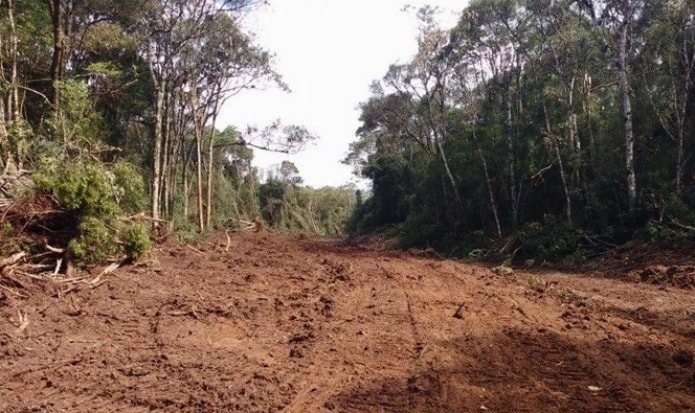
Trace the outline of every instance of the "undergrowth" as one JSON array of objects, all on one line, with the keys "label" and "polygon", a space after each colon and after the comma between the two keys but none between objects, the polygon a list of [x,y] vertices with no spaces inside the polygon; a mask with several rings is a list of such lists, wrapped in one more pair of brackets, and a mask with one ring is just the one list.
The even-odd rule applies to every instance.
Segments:
[{"label": "undergrowth", "polygon": [[74,224],[75,237],[69,241],[68,246],[72,254],[77,260],[88,264],[95,263],[104,263],[110,259],[124,254],[134,260],[143,255],[150,247],[149,237],[145,228],[140,224],[130,222],[123,217],[134,212],[146,204],[142,179],[130,166],[119,163],[108,164],[92,160],[77,159],[67,163],[58,172],[58,166],[64,162],[48,161],[42,163],[34,174],[33,179],[38,192],[51,194],[66,211]]}]

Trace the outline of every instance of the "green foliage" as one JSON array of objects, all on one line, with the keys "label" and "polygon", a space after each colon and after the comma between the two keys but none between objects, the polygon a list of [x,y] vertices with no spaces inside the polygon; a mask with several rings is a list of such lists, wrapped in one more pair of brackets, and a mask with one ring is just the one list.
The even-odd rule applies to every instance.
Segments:
[{"label": "green foliage", "polygon": [[132,214],[143,211],[148,205],[147,195],[145,189],[145,183],[143,179],[142,174],[133,164],[125,162],[117,162],[110,167],[114,177],[114,190],[117,203],[124,212]]},{"label": "green foliage", "polygon": [[93,75],[108,76],[116,76],[120,74],[120,72],[116,66],[111,62],[96,62],[89,65],[86,69],[89,73]]},{"label": "green foliage", "polygon": [[84,263],[97,263],[102,264],[122,254],[133,260],[139,260],[151,247],[148,230],[141,224],[128,225],[119,223],[118,220],[106,221],[93,216],[84,216],[77,228],[79,235],[70,241],[69,248],[75,258]]},{"label": "green foliage", "polygon": [[312,197],[311,202],[314,220],[319,229],[318,233],[322,235],[338,235],[343,234],[348,219],[357,201],[356,199],[357,193],[352,186],[346,186],[338,188],[326,187],[315,190],[306,189],[309,193],[306,195]]},{"label": "green foliage", "polygon": [[131,225],[121,230],[120,237],[123,244],[123,250],[127,256],[134,260],[137,260],[143,256],[151,247],[151,243],[148,230],[141,224],[134,224],[136,225]]},{"label": "green foliage", "polygon": [[[52,79],[53,25],[46,5],[38,1],[2,3],[3,12],[14,4],[15,25],[10,24],[9,13],[0,13],[1,60],[6,71],[0,77],[0,97],[7,134],[0,137],[0,153],[25,170],[33,170],[37,191],[53,194],[75,221],[72,251],[86,260],[102,260],[113,252],[140,255],[147,245],[142,228],[129,228],[119,218],[159,204],[162,217],[173,221],[183,241],[202,235],[192,222],[197,221],[196,166],[211,172],[199,185],[212,190],[209,228],[262,216],[275,230],[333,235],[345,228],[354,233],[387,228],[400,236],[401,245],[431,247],[465,256],[492,250],[506,235],[523,240],[519,255],[528,259],[577,262],[585,258],[587,231],[602,234],[613,244],[638,236],[674,244],[687,240],[695,221],[695,181],[692,67],[695,33],[693,2],[633,2],[639,10],[622,26],[611,19],[621,14],[616,2],[476,0],[463,9],[457,26],[448,31],[436,27],[430,7],[421,9],[417,52],[411,61],[392,66],[361,108],[360,127],[345,162],[372,183],[371,196],[365,199],[352,188],[305,188],[296,165],[285,160],[263,184],[252,165],[253,153],[246,142],[292,152],[316,138],[304,128],[276,123],[265,129],[212,131],[190,120],[192,112],[202,107],[204,120],[215,118],[223,91],[233,94],[260,81],[284,85],[271,66],[271,55],[253,43],[253,37],[244,32],[236,17],[250,6],[222,12],[216,2],[193,2],[185,17],[176,12],[179,3],[128,1],[77,2],[60,20],[78,42],[67,40],[62,79]],[[616,65],[606,63],[615,59],[614,36],[618,27],[630,27],[628,61],[636,141],[639,212],[627,204],[624,122]],[[153,189],[155,164],[170,181],[156,193],[157,203],[148,200],[146,178]],[[203,153],[197,153],[194,137],[202,137]],[[11,72],[15,56],[18,71],[15,80]],[[11,47],[16,36],[18,49],[14,57]],[[17,92],[18,108],[9,108]],[[205,91],[191,98],[190,90]],[[170,43],[181,47],[158,47]]]},{"label": "green foliage", "polygon": [[69,246],[70,250],[75,258],[85,263],[98,263],[103,264],[109,259],[115,257],[119,252],[118,238],[115,235],[114,222],[107,223],[102,219],[88,215],[81,218],[77,228],[79,235],[70,241]]},{"label": "green foliage", "polygon": [[[381,82],[375,82],[372,95],[361,107],[360,126],[345,162],[373,183],[372,197],[359,204],[347,227],[351,233],[398,227],[401,245],[429,247],[465,256],[467,251],[499,252],[533,260],[572,263],[582,262],[590,252],[639,237],[641,227],[645,238],[684,243],[695,224],[695,175],[692,111],[692,63],[695,46],[695,23],[689,18],[695,10],[693,2],[633,2],[639,11],[624,18],[629,20],[628,44],[643,44],[642,48],[630,48],[623,71],[605,61],[616,57],[616,44],[604,40],[616,36],[616,22],[605,16],[621,15],[615,1],[600,5],[607,10],[597,12],[598,3],[478,0],[464,9],[457,26],[448,31],[438,29],[423,11],[417,53],[409,63],[392,65]],[[631,155],[626,149],[626,124],[622,110],[626,88],[632,104],[637,196],[624,166]],[[512,249],[499,245],[506,236],[522,241]],[[620,87],[619,78],[626,71],[630,73],[630,88]]]},{"label": "green foliage", "polygon": [[193,222],[186,220],[179,222],[176,226],[176,231],[175,231],[178,241],[183,244],[188,244],[200,239],[201,235],[198,231],[197,227]]},{"label": "green foliage", "polygon": [[120,213],[120,207],[117,201],[119,192],[124,194],[126,189],[116,186],[115,176],[104,164],[90,161],[77,160],[70,161],[61,161],[44,162],[35,173],[33,178],[37,189],[42,192],[48,192],[53,194],[61,205],[79,216],[112,216]]},{"label": "green foliage", "polygon": [[128,226],[121,218],[126,214],[141,212],[147,203],[142,175],[133,165],[126,162],[105,163],[94,153],[108,153],[110,149],[106,148],[101,140],[105,124],[89,98],[86,82],[67,81],[55,84],[59,99],[59,110],[54,111],[48,128],[53,138],[43,145],[43,156],[35,163],[35,171],[32,177],[36,191],[53,195],[58,203],[65,208],[75,225],[70,231],[76,235],[69,243],[69,248],[75,258],[84,263],[103,263],[110,259],[124,254],[133,259],[140,257],[149,247],[149,239],[143,226]]},{"label": "green foliage", "polygon": [[286,232],[325,235],[339,235],[344,232],[346,224],[355,205],[355,188],[350,186],[336,188],[326,187],[317,189],[297,186],[301,181],[293,167],[288,169],[288,164],[283,163],[283,167],[291,173],[280,174],[280,178],[272,177],[258,187],[258,200],[262,216],[268,225],[277,230]]},{"label": "green foliage", "polygon": [[5,222],[0,225],[0,238],[4,238],[9,237],[13,234],[15,230],[13,226],[8,222]]},{"label": "green foliage", "polygon": [[123,253],[136,260],[149,248],[146,231],[140,226],[122,228],[124,224],[119,221],[119,217],[125,213],[139,211],[144,202],[142,178],[136,174],[132,166],[122,163],[110,165],[92,160],[79,159],[64,161],[60,171],[56,161],[41,163],[33,178],[37,191],[52,194],[60,204],[66,208],[77,224],[74,231],[77,235],[69,244],[69,248],[75,257],[85,263],[102,263]]},{"label": "green foliage", "polygon": [[15,159],[20,162],[25,163],[31,162],[35,155],[36,143],[37,137],[32,128],[25,120],[19,120],[11,123],[7,129],[8,134],[7,139],[0,139],[0,151],[4,154],[13,154]]},{"label": "green foliage", "polygon": [[258,197],[263,218],[267,222],[272,226],[276,226],[280,224],[282,217],[282,206],[285,199],[285,195],[288,189],[282,181],[271,178],[266,183],[262,184],[258,187]]},{"label": "green foliage", "polygon": [[103,119],[95,109],[93,103],[89,98],[87,82],[66,79],[66,81],[57,82],[54,86],[59,96],[59,110],[54,111],[52,116],[48,121],[48,128],[53,137],[67,144],[66,149],[70,149],[72,145],[88,150],[98,143],[100,136],[105,130]]},{"label": "green foliage", "polygon": [[536,222],[531,222],[524,226],[519,232],[519,236],[522,242],[523,247],[517,258],[528,259],[532,259],[538,262],[546,261],[551,262],[562,262],[568,264],[579,264],[586,260],[586,253],[579,230],[560,224],[550,224],[542,225]]},{"label": "green foliage", "polygon": [[645,206],[650,209],[652,214],[662,219],[674,220],[686,224],[695,224],[695,210],[688,205],[682,197],[677,196],[671,188],[666,187],[659,188],[655,191],[650,191],[644,196],[645,200]]},{"label": "green foliage", "polygon": [[379,220],[377,217],[375,202],[377,202],[371,197],[364,201],[356,207],[352,212],[345,226],[347,232],[351,234],[364,234],[379,228]]},{"label": "green foliage", "polygon": [[681,248],[695,240],[695,230],[673,225],[668,225],[652,221],[646,224],[641,233],[642,238],[648,241],[656,243],[661,246],[674,249]]}]

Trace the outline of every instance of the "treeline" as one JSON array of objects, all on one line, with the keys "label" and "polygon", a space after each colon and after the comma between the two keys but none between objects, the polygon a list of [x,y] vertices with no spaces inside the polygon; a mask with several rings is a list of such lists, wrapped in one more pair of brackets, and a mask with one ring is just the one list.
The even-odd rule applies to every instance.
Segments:
[{"label": "treeline", "polygon": [[346,161],[373,183],[373,196],[360,206],[350,224],[351,231],[365,231],[396,225],[405,245],[430,246],[463,254],[479,254],[492,249],[511,257],[581,260],[591,250],[598,250],[639,237],[677,243],[691,237],[695,228],[695,182],[693,101],[693,81],[695,61],[695,2],[675,0],[652,2],[632,0],[585,1],[563,0],[472,0],[462,13],[456,27],[446,31],[434,24],[434,10],[426,7],[419,12],[421,26],[417,54],[406,64],[393,64],[382,80],[374,83],[372,97],[361,106],[361,125]]},{"label": "treeline", "polygon": [[[252,162],[254,148],[293,153],[315,138],[302,126],[275,124],[240,131],[229,128],[221,131],[214,128],[223,102],[245,89],[272,85],[287,88],[272,66],[272,55],[256,43],[241,25],[242,18],[261,2],[245,0],[0,0],[0,211],[3,239],[14,239],[33,230],[33,237],[54,246],[69,245],[68,256],[86,261],[103,261],[123,253],[137,257],[147,248],[150,227],[162,230],[173,228],[186,238],[237,221],[265,217],[273,228],[319,233],[335,233],[354,201],[353,191],[345,188],[316,190],[278,179],[262,184]],[[13,243],[11,249],[28,248],[21,243]],[[8,244],[2,244],[3,252],[10,253]]]}]

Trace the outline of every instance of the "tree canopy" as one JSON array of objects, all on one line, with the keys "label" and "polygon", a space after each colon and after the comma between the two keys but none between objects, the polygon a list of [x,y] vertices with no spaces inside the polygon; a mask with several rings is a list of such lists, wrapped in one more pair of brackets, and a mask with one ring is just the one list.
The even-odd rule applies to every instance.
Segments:
[{"label": "tree canopy", "polygon": [[474,0],[463,10],[456,26],[446,31],[436,26],[431,7],[419,11],[421,23],[417,53],[409,62],[392,66],[381,80],[374,84],[372,97],[361,105],[361,125],[345,162],[354,165],[357,173],[372,180],[373,194],[351,218],[353,232],[396,224],[406,245],[435,246],[445,250],[474,251],[498,245],[498,251],[536,258],[553,258],[582,255],[586,249],[604,247],[636,237],[659,238],[677,242],[692,236],[695,200],[694,125],[692,121],[695,44],[695,3],[688,1],[648,2],[638,1]]},{"label": "tree canopy", "polygon": [[[104,261],[124,253],[135,256],[145,249],[149,223],[161,231],[177,230],[182,237],[265,215],[268,199],[257,169],[252,166],[253,148],[292,153],[317,138],[303,126],[278,122],[241,131],[230,128],[221,131],[214,128],[223,103],[245,89],[271,85],[288,89],[274,68],[272,53],[260,46],[240,21],[263,2],[244,0],[85,0],[1,0],[0,5],[0,150],[1,224],[38,232],[33,236],[46,237],[49,244],[67,245],[70,256],[87,261]],[[290,222],[312,220],[298,229],[309,233],[335,233],[349,213],[353,190],[298,188],[301,181],[296,166],[283,163],[279,171],[283,191],[293,189],[302,203],[277,228],[295,229]],[[67,218],[29,224],[20,206],[46,195]],[[32,185],[14,185],[17,177],[30,180]],[[145,216],[145,223],[132,218]]]},{"label": "tree canopy", "polygon": [[[317,137],[304,127],[276,122],[240,130],[215,128],[222,105],[245,89],[271,85],[288,89],[273,65],[273,56],[240,23],[262,1],[172,0],[0,0],[0,188],[3,225],[34,230],[49,243],[68,244],[72,255],[98,261],[123,253],[137,255],[145,248],[146,228],[175,229],[181,234],[198,234],[230,223],[263,219],[278,230],[338,234],[354,206],[348,227],[355,232],[396,226],[405,245],[431,246],[464,254],[494,247],[509,256],[574,257],[637,237],[657,238],[675,243],[692,237],[695,226],[695,181],[693,105],[693,70],[695,66],[695,1],[471,0],[452,29],[438,27],[433,7],[420,8],[417,51],[410,61],[391,65],[361,106],[360,127],[344,161],[373,184],[367,200],[352,187],[314,189],[303,186],[298,167],[287,160],[269,172],[266,181],[253,165],[253,148],[294,153]],[[69,219],[27,217],[19,206],[29,193],[48,210],[61,210]],[[145,214],[147,222],[132,219]]]}]

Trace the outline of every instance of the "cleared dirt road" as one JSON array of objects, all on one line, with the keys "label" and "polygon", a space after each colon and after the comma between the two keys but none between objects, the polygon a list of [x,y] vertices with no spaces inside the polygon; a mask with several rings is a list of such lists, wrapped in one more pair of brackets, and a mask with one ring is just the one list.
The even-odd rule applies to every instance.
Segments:
[{"label": "cleared dirt road", "polygon": [[261,233],[234,235],[229,246],[224,235],[202,243],[195,249],[173,245],[156,250],[151,263],[119,269],[99,284],[53,282],[12,276],[22,283],[0,291],[0,412],[557,412],[695,412],[695,291],[573,275],[498,274],[482,266],[423,258],[404,253],[390,254],[342,246],[338,243]]}]

